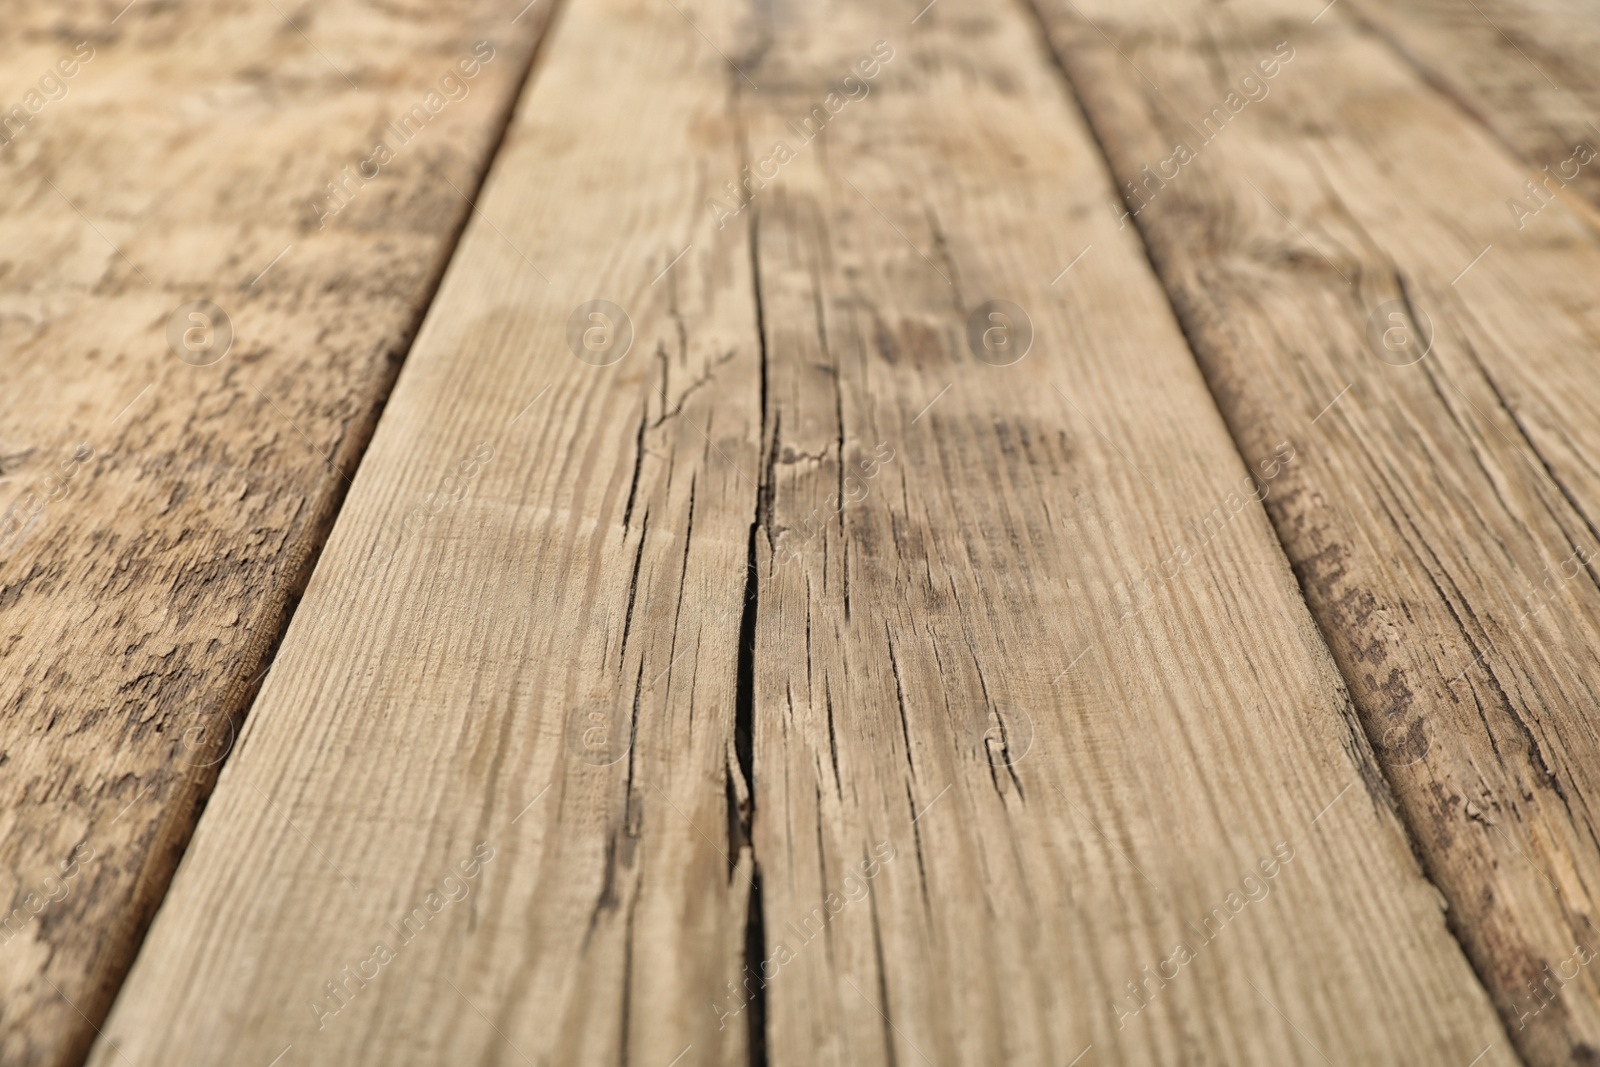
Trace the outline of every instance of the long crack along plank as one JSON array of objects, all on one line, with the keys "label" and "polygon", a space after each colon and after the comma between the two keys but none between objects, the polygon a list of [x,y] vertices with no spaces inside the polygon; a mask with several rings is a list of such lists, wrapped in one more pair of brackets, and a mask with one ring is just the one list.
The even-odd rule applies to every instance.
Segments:
[{"label": "long crack along plank", "polygon": [[[31,1066],[80,1062],[166,886],[323,537],[452,246],[524,74],[544,17],[537,9],[513,25],[498,1],[459,4],[442,14],[335,0],[317,4],[6,4],[0,171],[7,193],[0,215],[0,769],[0,1062]],[[226,319],[207,309],[174,310],[199,299],[220,307]],[[377,138],[393,145],[388,159],[373,162]],[[406,131],[393,135],[383,125],[405,115]]]},{"label": "long crack along plank", "polygon": [[[896,53],[880,78],[752,200],[767,351],[766,449],[755,653],[755,855],[763,890],[765,1008],[773,1063],[1097,1063],[1420,1063],[1513,1062],[1500,1028],[1412,860],[1342,686],[1254,495],[1297,461],[1291,450],[1249,472],[1240,461],[1137,242],[1103,207],[1113,192],[1101,159],[1023,8],[946,0],[911,24],[898,6],[828,3],[786,8],[760,61],[743,69],[763,90],[746,94],[751,160],[777,156],[822,95],[882,38]],[[1222,930],[1213,911],[1228,900],[1242,911]],[[1245,910],[1240,886],[1268,894]]]},{"label": "long crack along plank", "polygon": [[[671,7],[649,0],[577,2],[558,15],[476,209],[241,738],[91,1062],[97,1064],[282,1064],[627,1063],[748,1063],[745,1029],[721,1026],[709,1003],[743,961],[751,863],[729,837],[729,792],[742,793],[733,741],[749,532],[757,501],[759,348],[748,236],[737,219],[714,242],[700,238],[710,177],[739,170],[726,62]],[[684,7],[708,33],[730,35],[732,5]]]},{"label": "long crack along plank", "polygon": [[1124,188],[1118,218],[1141,229],[1246,459],[1257,461],[1289,439],[1299,455],[1266,502],[1396,793],[1427,871],[1450,905],[1453,926],[1527,1063],[1560,1064],[1600,1060],[1600,981],[1589,964],[1600,950],[1593,904],[1600,877],[1597,835],[1600,591],[1592,561],[1600,553],[1596,349],[1593,279],[1600,275],[1600,239],[1584,218],[1555,202],[1524,228],[1504,204],[1521,190],[1526,166],[1379,38],[1335,7],[1311,23],[1299,4],[1042,3],[1053,37]]}]

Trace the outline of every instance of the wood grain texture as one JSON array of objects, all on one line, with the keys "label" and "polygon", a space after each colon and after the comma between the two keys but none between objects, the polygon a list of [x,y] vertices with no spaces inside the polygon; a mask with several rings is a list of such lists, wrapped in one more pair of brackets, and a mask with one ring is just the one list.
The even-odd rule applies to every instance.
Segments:
[{"label": "wood grain texture", "polygon": [[1600,206],[1600,71],[1592,59],[1600,45],[1600,24],[1591,5],[1573,0],[1404,0],[1396,3],[1351,3],[1351,11],[1382,35],[1422,72],[1433,86],[1456,101],[1522,158],[1524,184],[1504,195],[1506,215],[1520,230],[1536,225],[1545,205],[1557,200],[1594,218]]},{"label": "wood grain texture", "polygon": [[[4,5],[0,235],[0,910],[0,1063],[75,1063],[85,1052],[169,879],[326,530],[469,207],[461,192],[474,192],[528,63],[543,17],[537,9],[513,25],[499,0],[453,5],[197,3]],[[340,172],[369,158],[386,122],[422,101],[480,40],[492,41],[493,56],[425,121],[374,180],[359,185]],[[183,362],[168,345],[168,321],[180,303],[208,298],[232,318],[232,350],[206,367]],[[351,203],[320,227],[315,201],[341,179]]]},{"label": "wood grain texture", "polygon": [[[291,1064],[634,1063],[747,1063],[746,1029],[722,1026],[709,1004],[743,960],[751,865],[728,808],[748,793],[733,745],[741,626],[759,447],[759,348],[748,235],[739,219],[710,241],[703,202],[712,177],[739,169],[729,67],[708,37],[730,44],[737,12],[729,3],[599,0],[561,11],[478,204],[235,751],[91,1061],[97,1064]],[[591,365],[568,348],[575,308],[601,298],[626,309],[634,339],[609,366]],[[578,315],[577,336],[608,326]]]},{"label": "wood grain texture", "polygon": [[[1103,206],[1113,192],[1101,159],[1023,7],[945,0],[921,14],[896,4],[777,4],[772,35],[747,67],[748,163],[795,155],[754,198],[768,382],[754,676],[755,853],[762,885],[761,991],[774,1064],[1430,1063],[1515,1062],[1404,841],[1379,772],[1262,509],[1247,496],[1296,464],[1242,465],[1136,240]],[[968,343],[968,320],[989,300],[1011,300],[1032,320],[1032,350],[1012,366],[989,366]],[[881,39],[895,54],[863,96],[858,63]],[[803,146],[806,119],[831,91],[851,99]],[[1278,848],[1294,857],[1266,880],[1258,869]]]},{"label": "wood grain texture", "polygon": [[[884,4],[772,5],[576,0],[565,11],[283,646],[92,1063],[825,1063],[1309,1062],[1514,1063],[1495,1015],[1408,850],[1379,768],[1263,511],[1249,497],[1281,485],[1300,459],[1288,441],[1276,462],[1241,462],[1136,238],[1100,206],[1112,191],[1101,159],[1023,8],[947,0],[917,17]],[[568,352],[574,309],[595,298],[625,306],[636,338],[619,363],[591,367]],[[1035,339],[1018,363],[982,345],[986,299],[1021,304]]]},{"label": "wood grain texture", "polygon": [[1312,23],[1300,4],[1041,3],[1054,43],[1124,186],[1127,206],[1111,209],[1140,228],[1245,458],[1255,460],[1289,439],[1299,456],[1265,502],[1389,776],[1426,869],[1449,903],[1452,927],[1485,982],[1520,1053],[1533,1064],[1600,1063],[1600,982],[1591,963],[1600,947],[1593,902],[1600,879],[1597,821],[1600,612],[1596,403],[1600,401],[1593,279],[1600,274],[1600,242],[1586,221],[1557,203],[1520,231],[1504,203],[1523,183],[1525,168],[1453,101],[1433,90],[1392,48],[1334,7]]}]

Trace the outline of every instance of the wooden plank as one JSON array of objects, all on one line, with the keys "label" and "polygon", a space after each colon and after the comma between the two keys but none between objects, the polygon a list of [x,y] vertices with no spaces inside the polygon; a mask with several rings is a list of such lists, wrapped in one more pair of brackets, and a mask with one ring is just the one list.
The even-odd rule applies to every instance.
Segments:
[{"label": "wooden plank", "polygon": [[[759,354],[748,235],[742,219],[709,236],[704,196],[713,176],[739,171],[731,70],[717,50],[735,48],[737,4],[598,0],[564,8],[296,616],[164,906],[90,1061],[97,1064],[414,1063],[748,1063],[745,1029],[721,1026],[709,1005],[743,960],[751,862],[728,821],[729,799],[748,793],[732,745],[748,547],[757,489]],[[614,301],[631,321],[631,347],[622,343],[623,318],[589,319],[589,301]]]},{"label": "wooden plank", "polygon": [[[513,24],[501,0],[476,0],[442,10],[330,0],[315,5],[235,3],[7,5],[0,168],[7,192],[0,219],[0,767],[0,1063],[60,1064],[80,1061],[163,892],[333,515],[464,219],[544,21],[538,7]],[[222,334],[176,310],[196,299],[220,304],[230,321],[231,349]],[[393,144],[392,158],[355,177],[380,137]],[[383,127],[423,103],[403,143]]]},{"label": "wooden plank", "polygon": [[1492,994],[1516,1049],[1532,1064],[1590,1062],[1600,1056],[1600,982],[1589,964],[1600,945],[1593,904],[1600,868],[1596,837],[1600,599],[1594,568],[1600,483],[1596,478],[1596,332],[1592,287],[1600,268],[1596,232],[1559,203],[1520,231],[1504,203],[1522,184],[1524,167],[1453,102],[1436,93],[1386,44],[1333,7],[1313,21],[1300,3],[1205,4],[1040,2],[1053,40],[1129,198],[1117,214],[1140,229],[1245,457],[1254,461],[1290,440],[1298,456],[1265,502],[1399,799],[1425,867],[1451,907],[1451,925]]},{"label": "wooden plank", "polygon": [[1591,5],[1571,0],[1405,0],[1392,4],[1352,3],[1351,10],[1413,63],[1435,88],[1452,98],[1524,160],[1523,183],[1503,195],[1506,214],[1519,231],[1536,225],[1546,205],[1559,199],[1570,209],[1591,214],[1600,204],[1600,77],[1592,58],[1600,44],[1600,28]]},{"label": "wooden plank", "polygon": [[[750,75],[749,159],[758,180],[753,197],[767,356],[766,452],[754,656],[755,851],[762,882],[763,955],[727,1007],[766,1012],[771,1063],[1511,1063],[1515,1058],[1407,849],[1376,765],[1254,492],[1275,489],[1299,457],[1245,469],[1131,230],[1118,231],[1103,163],[1022,8],[946,0],[925,9],[829,2],[788,8]],[[993,299],[1019,304],[1031,321],[1032,349],[1010,364],[984,305]],[[876,79],[863,71],[890,49]]]}]

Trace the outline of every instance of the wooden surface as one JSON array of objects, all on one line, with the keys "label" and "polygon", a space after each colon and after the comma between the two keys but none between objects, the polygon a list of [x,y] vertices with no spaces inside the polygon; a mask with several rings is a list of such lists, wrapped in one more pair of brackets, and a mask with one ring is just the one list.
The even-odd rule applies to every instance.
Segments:
[{"label": "wooden surface", "polygon": [[[0,1063],[54,1065],[81,1061],[161,897],[363,449],[397,368],[443,268],[526,68],[544,13],[536,8],[513,25],[499,2],[411,10],[340,1],[318,4],[150,4],[5,5],[1,94],[8,117],[0,168],[7,194],[0,215],[0,785]],[[369,157],[383,124],[425,98],[480,39],[495,51],[381,171],[322,229],[328,183]],[[179,305],[202,298],[221,306],[232,321],[232,350],[185,350],[190,365],[168,347],[168,322]]]},{"label": "wooden surface", "polygon": [[[758,22],[734,6],[607,0],[566,9],[330,541],[200,830],[91,1062],[631,1062],[1066,1062],[1091,1050],[1104,1063],[1192,1057],[1241,1063],[1290,1063],[1320,1050],[1351,1062],[1509,1062],[1496,1020],[1410,855],[1340,682],[1259,507],[1229,493],[1248,479],[1135,240],[1094,206],[1110,190],[1099,158],[1023,11],[952,2],[916,25],[890,9],[790,8]],[[968,315],[990,296],[1026,304],[1038,336],[1021,363],[987,367],[966,344]],[[631,309],[634,349],[608,369],[575,361],[564,336],[573,307],[599,297]],[[431,925],[389,950],[387,929],[481,841],[495,853]],[[397,552],[408,506],[480,440],[494,456]],[[836,82],[854,97],[829,114],[827,140],[773,153]],[[1176,577],[1151,574],[1217,506],[1232,511]],[[585,758],[590,717],[633,743],[607,768]],[[784,184],[716,198],[741,156]],[[1059,288],[1050,281],[1087,244],[1099,258]],[[1005,161],[1008,183],[991,183],[985,151]],[[1083,309],[1113,303],[1120,313],[1091,325]],[[1172,961],[1178,940],[1196,941],[1196,959]]]},{"label": "wooden surface", "polygon": [[[709,1005],[743,961],[752,865],[729,821],[728,797],[747,794],[733,744],[747,553],[758,479],[760,350],[745,219],[707,234],[706,188],[741,165],[726,61],[667,4],[620,0],[563,9],[430,315],[422,328],[323,556],[161,915],[106,1028],[94,1062],[209,1063],[349,1063],[666,1063],[688,1046],[694,1064],[748,1063],[745,1027],[722,1027]],[[579,361],[567,344],[573,309],[596,298],[624,306],[633,326],[632,348],[609,367]],[[684,12],[723,36],[736,25],[734,5],[702,5]],[[482,844],[494,853],[473,879],[458,870]],[[391,931],[416,906],[431,920],[420,930]]]},{"label": "wooden surface", "polygon": [[[768,353],[769,500],[757,546],[761,580],[756,647],[756,841],[769,957],[797,954],[766,989],[772,1060],[779,1063],[998,1063],[1311,1062],[1459,1062],[1509,1059],[1391,817],[1386,791],[1259,506],[1237,490],[1276,482],[1240,464],[1131,230],[1119,231],[1102,205],[1111,192],[1102,161],[1024,10],[942,2],[914,25],[844,2],[790,11],[751,75],[763,88],[751,149],[785,137],[785,122],[880,37],[898,50],[872,95],[835,118],[824,150],[801,155],[758,211],[759,274]],[[966,319],[989,298],[1016,302],[1032,319],[1034,349],[1012,366],[985,365],[966,345]],[[844,874],[882,841],[898,851],[865,905],[849,905],[828,926],[828,946],[800,945],[803,919],[848,889]],[[1278,846],[1295,856],[1236,922],[1206,941],[1192,929]],[[828,499],[883,441],[895,456],[836,519]],[[1144,967],[1177,976],[1128,998]],[[815,508],[828,518],[816,540],[797,538]]]},{"label": "wooden surface", "polygon": [[[1593,902],[1600,875],[1594,794],[1600,752],[1593,727],[1600,674],[1600,592],[1594,577],[1597,508],[1593,280],[1600,275],[1600,242],[1586,220],[1556,202],[1522,230],[1505,206],[1527,169],[1387,45],[1335,8],[1310,26],[1292,4],[1073,6],[1042,3],[1068,72],[1121,179],[1134,182],[1184,140],[1198,157],[1129,205],[1247,460],[1292,440],[1300,456],[1266,504],[1380,755],[1425,866],[1451,907],[1452,924],[1528,1063],[1584,1063],[1600,1057],[1600,984],[1589,966],[1597,941]],[[1246,104],[1203,143],[1194,124],[1232,88]],[[1241,77],[1284,42],[1293,53],[1249,100]],[[1390,352],[1374,340],[1396,325],[1432,342]]]},{"label": "wooden surface", "polygon": [[1600,379],[1593,289],[1600,267],[1592,13],[1566,0],[935,1],[547,0],[431,6],[326,2],[18,9],[0,43],[0,169],[10,174],[0,313],[0,831],[0,1064],[76,1064],[794,1064],[1558,1064],[1600,1062],[1596,705],[1600,682]]},{"label": "wooden surface", "polygon": [[1498,137],[1523,163],[1520,185],[1504,194],[1505,217],[1521,232],[1537,224],[1545,206],[1554,202],[1600,208],[1600,71],[1591,59],[1600,45],[1600,29],[1590,5],[1572,0],[1406,0],[1392,5],[1357,1],[1350,10],[1391,43],[1430,83]]}]

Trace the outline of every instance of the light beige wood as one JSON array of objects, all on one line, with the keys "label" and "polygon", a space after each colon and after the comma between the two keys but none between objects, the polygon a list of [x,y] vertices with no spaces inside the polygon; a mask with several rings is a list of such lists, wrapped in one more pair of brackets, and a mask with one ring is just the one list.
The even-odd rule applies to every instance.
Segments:
[{"label": "light beige wood", "polygon": [[[432,5],[208,3],[6,3],[0,13],[0,120],[0,506],[0,1063],[32,1066],[80,1063],[169,879],[314,559],[458,232],[528,64],[545,12],[536,7],[514,24],[501,0]],[[423,100],[464,57],[477,67],[373,180],[359,187],[340,172],[370,157],[384,123]],[[178,306],[202,298],[221,306],[232,320],[232,350],[209,366],[188,365],[168,346],[168,324]],[[354,196],[322,229],[312,203],[337,178]],[[473,59],[477,40],[492,41],[492,59]]]},{"label": "light beige wood", "polygon": [[[710,1],[573,0],[560,22],[278,658],[91,1063],[674,1063],[1068,1063],[1513,1063],[1497,1021],[1412,858],[1340,680],[1138,242],[1098,206],[1110,191],[1103,165],[1023,10],[947,0],[925,13],[832,4],[755,12]],[[597,369],[567,351],[568,317],[593,298],[626,305],[637,337],[627,358]],[[967,320],[986,298],[1023,304],[1038,336],[1020,363],[988,367],[967,347]],[[828,132],[780,161],[770,148],[819,104]],[[430,916],[413,937],[386,928],[419,904]],[[1273,487],[1299,459],[1287,454],[1254,474]]]},{"label": "light beige wood", "polygon": [[[749,534],[758,489],[759,350],[748,235],[742,219],[709,234],[704,199],[713,179],[739,170],[731,72],[713,40],[730,49],[740,9],[720,2],[583,1],[561,11],[469,225],[238,745],[90,1062],[98,1064],[353,1064],[530,1063],[746,1063],[746,1030],[720,1026],[710,1000],[736,973],[744,952],[751,861],[729,826],[727,797],[748,794],[732,745]],[[603,298],[624,307],[634,330],[631,349],[609,367],[580,361],[568,345],[569,320],[579,305]],[[421,933],[389,927],[421,905]]]},{"label": "light beige wood", "polygon": [[[886,3],[785,5],[750,77],[748,158],[796,154],[753,200],[767,353],[766,478],[756,555],[760,579],[754,659],[755,853],[761,876],[770,1062],[786,1064],[1512,1063],[1515,1057],[1405,845],[1379,771],[1254,492],[1276,489],[1301,458],[1246,471],[1131,230],[1117,228],[1105,168],[1023,7],[944,0],[924,12]],[[1036,331],[1031,352],[1011,367],[981,363],[966,338],[969,315],[993,298],[1021,305]],[[802,148],[795,128],[881,39],[895,52],[865,96],[840,108],[822,137]],[[1213,939],[1195,932],[1209,914],[1237,908]],[[1260,876],[1277,848],[1294,857]]]},{"label": "light beige wood", "polygon": [[1578,0],[1400,0],[1394,3],[1351,2],[1350,11],[1388,41],[1437,88],[1489,129],[1523,160],[1522,184],[1504,194],[1503,205],[1508,220],[1521,231],[1537,225],[1545,205],[1558,200],[1571,209],[1585,203],[1590,211],[1600,208],[1600,74],[1592,58],[1600,44],[1600,25],[1592,5]]},{"label": "light beige wood", "polygon": [[[1120,179],[1139,183],[1183,142],[1195,157],[1128,202],[1244,455],[1255,461],[1289,439],[1299,455],[1265,503],[1342,670],[1430,875],[1451,907],[1451,924],[1495,1000],[1511,1038],[1530,1064],[1585,1063],[1600,1057],[1600,981],[1589,963],[1600,949],[1593,902],[1600,877],[1597,837],[1600,590],[1595,579],[1600,490],[1593,459],[1600,441],[1593,285],[1600,272],[1597,232],[1559,203],[1520,230],[1504,202],[1522,186],[1525,168],[1453,101],[1439,94],[1387,44],[1335,6],[1316,19],[1299,3],[1040,3],[1060,55]],[[1268,79],[1255,66],[1283,44],[1293,53]],[[1221,130],[1197,131],[1212,106],[1223,107]]]}]

